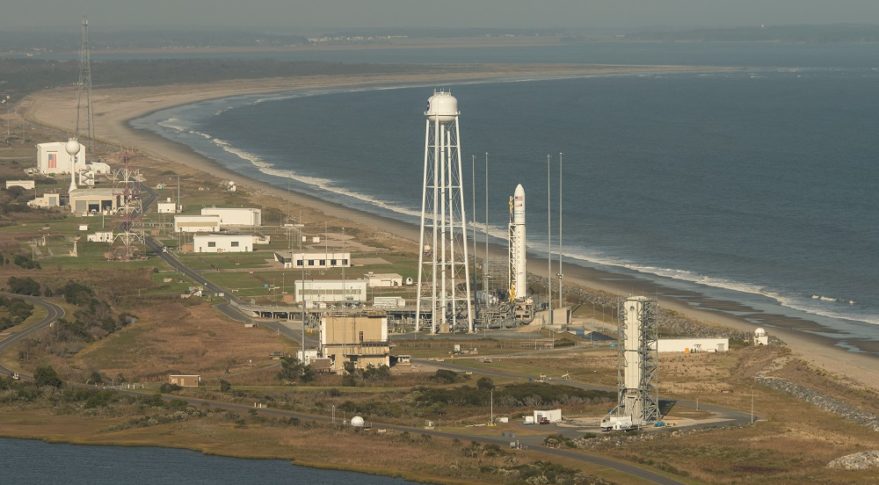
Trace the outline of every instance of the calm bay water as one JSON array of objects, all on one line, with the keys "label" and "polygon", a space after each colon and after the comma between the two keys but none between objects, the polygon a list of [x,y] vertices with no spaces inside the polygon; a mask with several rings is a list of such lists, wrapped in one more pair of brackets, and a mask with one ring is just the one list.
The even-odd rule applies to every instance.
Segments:
[{"label": "calm bay water", "polygon": [[[733,74],[656,75],[459,85],[451,87],[460,102],[466,180],[470,179],[470,154],[490,153],[490,221],[496,234],[503,234],[507,196],[520,181],[527,191],[530,243],[535,251],[545,248],[545,154],[565,152],[565,254],[584,264],[638,274],[674,286],[741,301],[759,309],[810,318],[847,334],[876,339],[879,314],[879,145],[874,139],[879,127],[879,73],[859,47],[852,52],[842,45],[823,68],[761,68]],[[242,174],[370,211],[413,222],[419,208],[423,142],[423,111],[432,87],[406,87],[397,89],[296,93],[284,96],[229,98],[157,112],[132,124],[184,143]],[[483,185],[481,161],[475,183]],[[832,67],[841,58],[850,67]],[[737,64],[734,57],[717,64]]]},{"label": "calm bay water", "polygon": [[0,439],[0,484],[55,484],[78,485],[119,484],[264,484],[271,483],[303,485],[347,485],[353,483],[368,485],[402,485],[415,483],[399,479],[348,472],[315,469],[292,465],[283,460],[249,460],[211,456],[187,450],[147,447],[90,446],[45,443],[41,441],[10,439]]}]

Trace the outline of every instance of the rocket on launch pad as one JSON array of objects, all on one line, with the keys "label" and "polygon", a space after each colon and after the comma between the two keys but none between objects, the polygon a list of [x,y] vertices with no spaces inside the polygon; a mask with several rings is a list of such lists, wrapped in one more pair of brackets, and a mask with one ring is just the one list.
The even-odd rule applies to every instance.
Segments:
[{"label": "rocket on launch pad", "polygon": [[520,300],[526,297],[527,284],[526,259],[525,190],[520,183],[515,190],[514,195],[510,197],[509,208],[510,221],[509,226],[509,295],[510,301]]}]

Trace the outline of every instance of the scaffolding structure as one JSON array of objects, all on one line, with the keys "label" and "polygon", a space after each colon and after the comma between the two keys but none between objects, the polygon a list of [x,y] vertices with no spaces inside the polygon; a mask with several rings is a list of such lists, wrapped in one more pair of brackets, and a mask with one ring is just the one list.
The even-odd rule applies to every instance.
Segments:
[{"label": "scaffolding structure", "polygon": [[611,411],[610,416],[631,418],[632,425],[637,427],[656,422],[660,419],[658,392],[655,381],[658,376],[659,361],[657,351],[658,327],[656,315],[658,309],[656,300],[641,296],[630,297],[620,303],[619,313],[618,358],[618,405]]},{"label": "scaffolding structure", "polygon": [[126,152],[122,157],[123,166],[115,171],[113,175],[115,190],[121,197],[119,212],[123,216],[119,227],[121,231],[113,238],[122,243],[123,251],[120,259],[129,260],[134,259],[138,246],[145,245],[145,237],[143,219],[143,203],[140,189],[143,178],[138,170],[129,167],[129,156]]}]

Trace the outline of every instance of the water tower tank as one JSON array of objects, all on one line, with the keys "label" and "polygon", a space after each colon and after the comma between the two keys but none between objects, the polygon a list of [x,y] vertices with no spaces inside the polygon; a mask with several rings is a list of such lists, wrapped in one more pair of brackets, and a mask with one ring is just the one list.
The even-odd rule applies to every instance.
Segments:
[{"label": "water tower tank", "polygon": [[426,116],[444,123],[453,121],[459,114],[457,99],[448,92],[444,91],[435,92],[428,100],[429,105],[428,109],[425,113]]},{"label": "water tower tank", "polygon": [[364,427],[365,423],[365,419],[359,416],[355,416],[351,419],[350,423],[352,427],[356,427],[360,428]]},{"label": "water tower tank", "polygon": [[66,144],[65,147],[66,152],[71,156],[76,155],[80,150],[80,144],[76,138],[70,138]]}]

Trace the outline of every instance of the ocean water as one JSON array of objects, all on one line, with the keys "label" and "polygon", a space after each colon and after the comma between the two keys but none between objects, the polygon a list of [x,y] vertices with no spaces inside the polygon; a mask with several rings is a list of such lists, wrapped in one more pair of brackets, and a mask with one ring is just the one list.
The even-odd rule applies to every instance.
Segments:
[{"label": "ocean water", "polygon": [[346,485],[352,483],[367,485],[403,485],[416,483],[400,479],[340,471],[314,469],[293,465],[283,460],[251,460],[212,456],[186,450],[148,447],[89,446],[45,443],[41,441],[10,439],[0,439],[0,482],[7,484],[54,484],[77,485],[118,484],[259,484],[274,483],[296,485]]},{"label": "ocean water", "polygon": [[[493,234],[503,234],[508,196],[518,182],[526,187],[530,247],[545,251],[546,154],[564,152],[565,255],[583,264],[642,276],[672,286],[746,303],[759,310],[812,319],[850,336],[876,339],[879,331],[879,168],[879,95],[879,71],[867,65],[861,67],[757,68],[734,74],[653,75],[553,80],[517,80],[449,86],[460,101],[465,180],[470,184],[471,155],[477,155],[478,218],[482,220],[483,153],[490,152],[490,223]],[[132,123],[183,143],[233,169],[265,181],[385,215],[413,222],[419,211],[425,105],[433,87],[413,86],[366,90],[298,92],[286,95],[240,97],[163,110]],[[553,166],[554,204],[558,173]]]}]

